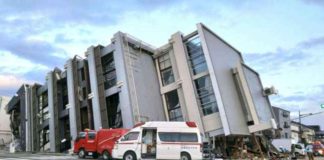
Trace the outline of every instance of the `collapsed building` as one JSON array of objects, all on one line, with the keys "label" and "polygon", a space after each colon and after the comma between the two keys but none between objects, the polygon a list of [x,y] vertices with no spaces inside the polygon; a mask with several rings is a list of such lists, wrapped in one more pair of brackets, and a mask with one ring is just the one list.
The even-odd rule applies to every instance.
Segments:
[{"label": "collapsed building", "polygon": [[41,151],[62,152],[68,150],[79,132],[86,128],[98,130],[102,128],[130,128],[141,121],[194,121],[205,136],[205,141],[210,142],[214,148],[237,138],[247,137],[276,127],[274,116],[268,95],[274,92],[270,89],[264,90],[258,73],[245,64],[241,53],[200,22],[197,26],[197,30],[187,35],[178,32],[172,35],[167,44],[156,48],[123,32],[117,32],[113,37],[110,44],[106,46],[99,45],[89,47],[85,53],[85,58],[77,56],[67,61],[63,71],[57,68],[47,74],[45,84],[23,85],[9,103],[7,112],[11,115],[11,128],[15,138],[19,141],[22,151]]}]

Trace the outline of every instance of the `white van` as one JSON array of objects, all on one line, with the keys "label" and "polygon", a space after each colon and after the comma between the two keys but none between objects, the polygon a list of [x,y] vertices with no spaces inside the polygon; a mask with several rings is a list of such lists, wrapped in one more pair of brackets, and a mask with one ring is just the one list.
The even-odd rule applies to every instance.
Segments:
[{"label": "white van", "polygon": [[198,128],[194,122],[145,122],[137,125],[126,134],[119,139],[114,146],[112,153],[112,157],[118,159],[134,160],[137,159],[179,159],[183,160],[202,159],[202,138]]}]

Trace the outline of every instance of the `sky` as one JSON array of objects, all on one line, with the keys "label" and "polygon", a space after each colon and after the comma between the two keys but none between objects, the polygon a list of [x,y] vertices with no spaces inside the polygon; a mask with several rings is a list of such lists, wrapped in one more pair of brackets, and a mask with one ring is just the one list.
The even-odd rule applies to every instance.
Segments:
[{"label": "sky", "polygon": [[[125,0],[121,1],[73,0],[66,1],[60,0],[27,0],[12,0],[8,1],[0,0],[0,96],[13,96],[22,83],[44,83],[46,73],[55,67],[63,68],[66,61],[76,55],[83,56],[89,46],[101,44],[105,45],[109,44],[114,33],[120,31],[128,33],[157,47],[166,44],[171,35],[178,31],[187,34],[195,30],[197,23],[202,22],[208,27],[243,54],[245,62],[259,73],[264,87],[274,86],[278,90],[278,94],[270,97],[272,105],[291,111],[291,116],[296,117],[300,109],[302,114],[324,111],[319,105],[324,103],[324,1],[318,0],[250,0],[246,1],[238,0],[204,0],[200,1],[188,0]],[[324,131],[324,114],[320,114],[301,119],[303,124],[320,124]]]}]

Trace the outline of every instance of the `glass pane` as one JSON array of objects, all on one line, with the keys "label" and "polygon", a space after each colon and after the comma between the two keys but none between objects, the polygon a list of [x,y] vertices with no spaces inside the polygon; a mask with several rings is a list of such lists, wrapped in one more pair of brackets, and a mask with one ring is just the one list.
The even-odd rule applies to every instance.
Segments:
[{"label": "glass pane", "polygon": [[113,57],[113,53],[110,53],[101,58],[102,64],[102,66],[104,79],[104,83],[105,89],[109,89],[110,88],[116,84],[116,74],[115,65]]},{"label": "glass pane", "polygon": [[193,67],[193,71],[194,75],[201,73],[205,71],[207,71],[207,66],[205,62],[200,64],[199,64]]},{"label": "glass pane", "polygon": [[127,134],[127,136],[126,134],[122,140],[123,141],[137,140],[138,138],[139,132],[131,132]]},{"label": "glass pane", "polygon": [[179,134],[177,133],[173,133],[162,132],[158,133],[160,140],[166,142],[179,142]]},{"label": "glass pane", "polygon": [[172,70],[172,68],[168,68],[168,69],[161,71],[162,81],[163,85],[167,85],[173,82],[174,82],[174,76]]},{"label": "glass pane", "polygon": [[198,37],[197,35],[197,37],[193,39],[188,41],[186,44],[189,57],[189,59],[194,76],[195,75],[202,72],[207,71],[207,66],[205,60],[205,59],[201,45],[200,41]]},{"label": "glass pane", "polygon": [[180,142],[198,142],[198,138],[197,133],[181,133],[180,136]]},{"label": "glass pane", "polygon": [[218,109],[215,96],[213,90],[210,78],[209,76],[203,76],[205,77],[198,78],[195,82],[197,92],[200,103],[200,105],[202,108],[203,114],[206,115],[216,112],[218,112]]},{"label": "glass pane", "polygon": [[166,105],[168,109],[169,119],[171,121],[183,121],[182,113],[181,109],[177,92],[177,90],[175,90],[170,92],[169,92],[165,94],[166,101]]}]

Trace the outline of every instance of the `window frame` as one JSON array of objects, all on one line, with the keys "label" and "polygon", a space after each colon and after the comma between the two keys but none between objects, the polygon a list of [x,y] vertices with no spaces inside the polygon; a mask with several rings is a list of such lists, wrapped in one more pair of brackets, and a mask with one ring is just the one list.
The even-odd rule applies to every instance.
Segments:
[{"label": "window frame", "polygon": [[[169,50],[168,52],[164,53],[160,56],[157,59],[158,64],[161,77],[162,86],[165,86],[170,84],[174,82],[175,82],[175,80],[172,64]],[[168,79],[172,78],[171,79],[170,81],[165,81],[165,77],[163,73],[167,72],[165,71],[170,71],[170,77]],[[166,67],[166,64],[170,64],[168,65]],[[161,64],[163,64],[163,68],[162,66]],[[166,63],[167,62],[169,63]]]},{"label": "window frame", "polygon": [[[168,113],[169,119],[169,121],[183,121],[184,119],[183,114],[181,108],[180,101],[177,89],[170,91],[164,94],[165,98],[166,105]],[[171,94],[172,94],[172,92],[176,94],[178,101],[178,106],[172,106],[172,109],[170,105],[168,96],[166,95]],[[177,111],[175,110],[180,110],[181,115],[180,116],[172,117],[171,119],[171,112],[173,111]],[[173,96],[175,96],[174,94]]]}]

